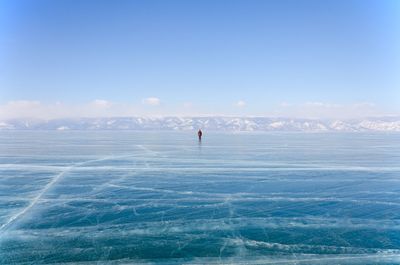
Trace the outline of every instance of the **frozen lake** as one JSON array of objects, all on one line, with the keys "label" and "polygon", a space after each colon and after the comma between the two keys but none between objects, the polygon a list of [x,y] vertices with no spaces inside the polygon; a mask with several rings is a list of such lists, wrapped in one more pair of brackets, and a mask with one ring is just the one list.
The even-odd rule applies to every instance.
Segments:
[{"label": "frozen lake", "polygon": [[103,131],[67,132],[13,131],[0,133],[0,264],[45,264],[70,262],[76,264],[338,264],[400,264],[400,134],[339,133],[335,134],[280,133],[252,134],[205,133],[202,144],[197,143],[196,133]]}]

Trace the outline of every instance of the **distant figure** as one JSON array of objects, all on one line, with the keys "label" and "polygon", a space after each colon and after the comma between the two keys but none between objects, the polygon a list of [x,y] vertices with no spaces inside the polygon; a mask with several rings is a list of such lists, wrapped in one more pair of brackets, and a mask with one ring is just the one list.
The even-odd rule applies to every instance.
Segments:
[{"label": "distant figure", "polygon": [[201,141],[202,135],[203,134],[201,130],[202,129],[199,129],[198,134],[199,141]]}]

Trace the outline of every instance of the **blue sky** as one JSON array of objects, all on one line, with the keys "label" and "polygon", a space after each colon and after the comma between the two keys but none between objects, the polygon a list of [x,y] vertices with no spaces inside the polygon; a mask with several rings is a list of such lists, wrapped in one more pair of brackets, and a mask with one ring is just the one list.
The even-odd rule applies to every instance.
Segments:
[{"label": "blue sky", "polygon": [[357,112],[369,114],[400,114],[400,0],[351,0],[321,1],[317,0],[237,1],[233,0],[171,1],[162,0],[124,1],[51,0],[24,1],[2,0],[0,6],[0,117],[34,108],[61,109],[59,113],[74,109],[78,112],[91,107],[102,108],[103,112],[85,113],[81,115],[190,114],[252,115],[292,115],[300,109],[308,109],[303,115],[311,116],[322,109],[328,112]]}]

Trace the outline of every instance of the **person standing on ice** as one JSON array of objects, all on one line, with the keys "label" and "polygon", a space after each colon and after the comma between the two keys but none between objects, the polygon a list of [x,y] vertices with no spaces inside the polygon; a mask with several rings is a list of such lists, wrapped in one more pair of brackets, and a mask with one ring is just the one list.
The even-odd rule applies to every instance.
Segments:
[{"label": "person standing on ice", "polygon": [[201,130],[202,129],[199,129],[198,134],[199,141],[201,141],[202,135],[203,134]]}]

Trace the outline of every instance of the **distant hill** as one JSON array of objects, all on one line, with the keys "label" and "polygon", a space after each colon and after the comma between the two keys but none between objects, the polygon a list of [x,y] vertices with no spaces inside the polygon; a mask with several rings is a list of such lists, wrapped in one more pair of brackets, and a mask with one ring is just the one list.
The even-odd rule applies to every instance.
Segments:
[{"label": "distant hill", "polygon": [[30,119],[20,119],[0,121],[0,130],[178,130],[178,131],[203,129],[217,131],[293,131],[316,132],[332,131],[343,132],[379,131],[388,132],[400,132],[400,117],[389,117],[343,120],[326,120],[304,119],[280,118],[256,117],[164,117],[160,118],[140,117],[117,117],[113,118],[78,118],[46,120]]}]

